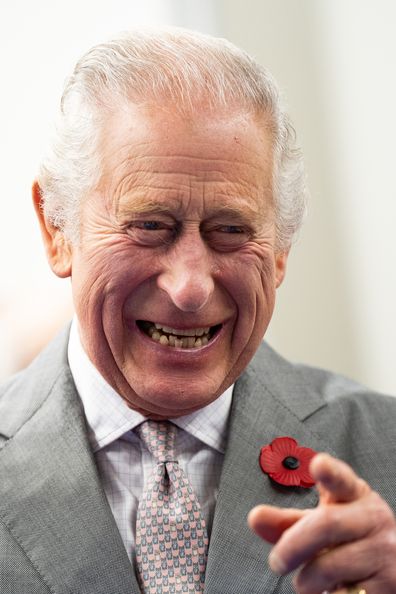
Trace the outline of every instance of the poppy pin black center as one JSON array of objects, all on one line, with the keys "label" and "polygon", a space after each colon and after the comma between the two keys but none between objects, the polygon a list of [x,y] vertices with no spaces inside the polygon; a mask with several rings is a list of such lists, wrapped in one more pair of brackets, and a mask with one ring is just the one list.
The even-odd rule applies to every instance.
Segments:
[{"label": "poppy pin black center", "polygon": [[300,461],[295,457],[291,456],[287,456],[282,462],[283,466],[288,469],[290,470],[294,470],[298,469],[300,465]]}]

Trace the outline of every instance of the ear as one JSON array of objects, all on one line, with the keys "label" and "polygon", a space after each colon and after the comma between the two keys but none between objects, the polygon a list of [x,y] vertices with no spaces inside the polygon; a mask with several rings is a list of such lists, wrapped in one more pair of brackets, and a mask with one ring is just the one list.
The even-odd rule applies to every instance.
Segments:
[{"label": "ear", "polygon": [[276,254],[275,261],[275,270],[276,288],[278,288],[282,283],[286,273],[287,261],[289,253],[289,249],[285,252],[280,252]]},{"label": "ear", "polygon": [[32,187],[32,195],[34,207],[39,221],[42,236],[47,256],[48,261],[52,270],[58,277],[65,278],[71,276],[72,250],[71,244],[67,241],[62,231],[46,219],[42,205],[42,196],[40,187],[36,179]]}]

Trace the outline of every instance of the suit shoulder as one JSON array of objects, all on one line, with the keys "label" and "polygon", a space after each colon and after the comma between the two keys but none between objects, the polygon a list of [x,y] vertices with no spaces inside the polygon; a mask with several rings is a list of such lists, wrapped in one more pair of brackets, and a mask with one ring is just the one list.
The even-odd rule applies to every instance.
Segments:
[{"label": "suit shoulder", "polygon": [[290,407],[296,410],[298,416],[302,419],[318,412],[322,408],[333,409],[346,408],[357,406],[363,412],[364,410],[373,414],[373,410],[396,412],[396,397],[385,395],[370,389],[355,381],[340,374],[327,370],[304,364],[290,362],[281,356],[264,342],[258,350],[249,367],[249,373],[253,381],[262,385],[276,398],[283,401]]},{"label": "suit shoulder", "polygon": [[3,383],[0,387],[0,436],[3,436],[3,440],[12,436],[18,429],[41,405],[45,401],[54,385],[62,374],[68,371],[67,354],[68,328],[52,341],[27,368],[14,375]]},{"label": "suit shoulder", "polygon": [[396,397],[384,394],[369,388],[341,374],[318,368],[312,367],[306,365],[296,364],[295,367],[298,373],[302,375],[307,383],[312,388],[320,392],[324,401],[330,408],[337,407],[360,409],[361,412],[365,411],[372,416],[375,416],[382,411],[393,411],[394,415],[396,411]]}]

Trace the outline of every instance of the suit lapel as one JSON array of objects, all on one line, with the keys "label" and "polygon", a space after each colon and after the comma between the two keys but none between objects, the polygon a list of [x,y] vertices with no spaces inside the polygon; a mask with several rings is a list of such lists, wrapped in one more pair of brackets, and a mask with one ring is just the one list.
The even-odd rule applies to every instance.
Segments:
[{"label": "suit lapel", "polygon": [[[113,592],[128,594],[139,592],[134,574],[98,477],[95,465],[87,439],[83,414],[69,370],[65,367],[53,384],[48,396],[48,378],[43,382],[41,402],[39,406],[8,441],[0,452],[0,516],[33,565],[51,590],[61,593],[107,594]],[[34,402],[39,389],[34,380],[24,385]]]},{"label": "suit lapel", "polygon": [[256,361],[235,385],[229,432],[229,437],[217,502],[211,538],[206,578],[205,594],[238,594],[245,592],[252,594],[272,593],[282,580],[282,592],[294,592],[289,578],[280,578],[270,571],[267,561],[271,546],[252,533],[246,524],[246,517],[251,508],[261,503],[285,507],[309,508],[317,505],[318,497],[316,489],[277,488],[261,470],[258,461],[261,447],[281,435],[291,435],[302,445],[310,447],[317,451],[330,450],[318,436],[311,433],[299,416],[304,418],[324,404],[312,394],[307,386],[298,386],[298,374],[289,379],[293,387],[292,392],[287,380],[283,379],[283,389],[280,394],[266,354],[265,360]]}]

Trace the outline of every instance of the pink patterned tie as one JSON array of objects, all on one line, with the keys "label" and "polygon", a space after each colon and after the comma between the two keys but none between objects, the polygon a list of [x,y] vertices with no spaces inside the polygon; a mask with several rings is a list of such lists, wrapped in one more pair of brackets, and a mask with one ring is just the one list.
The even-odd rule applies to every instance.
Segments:
[{"label": "pink patterned tie", "polygon": [[200,506],[186,476],[175,459],[174,444],[177,427],[168,422],[160,422],[148,420],[140,425],[136,431],[157,462],[157,467],[140,501],[137,514],[136,535],[136,556],[138,576],[142,592],[146,594],[203,593],[208,544],[207,530]]}]

